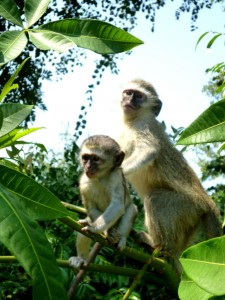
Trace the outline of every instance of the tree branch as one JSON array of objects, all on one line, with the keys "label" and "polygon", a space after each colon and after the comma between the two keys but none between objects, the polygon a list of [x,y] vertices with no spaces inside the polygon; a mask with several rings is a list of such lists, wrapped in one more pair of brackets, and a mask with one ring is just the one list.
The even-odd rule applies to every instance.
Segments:
[{"label": "tree branch", "polygon": [[[176,293],[177,291],[180,280],[180,278],[176,272],[171,265],[164,260],[153,255],[150,255],[134,249],[127,247],[125,247],[125,249],[119,253],[146,264],[150,261],[151,261],[151,266],[155,268],[155,269],[160,275],[166,283],[166,284],[170,289]],[[96,242],[99,242],[102,246],[106,246],[113,249],[118,252],[120,251],[116,248],[117,247],[109,244],[107,240],[103,235],[86,232],[81,231],[82,227],[81,225],[70,217],[66,217],[59,220],[61,221],[69,226],[75,230],[82,233]]]}]

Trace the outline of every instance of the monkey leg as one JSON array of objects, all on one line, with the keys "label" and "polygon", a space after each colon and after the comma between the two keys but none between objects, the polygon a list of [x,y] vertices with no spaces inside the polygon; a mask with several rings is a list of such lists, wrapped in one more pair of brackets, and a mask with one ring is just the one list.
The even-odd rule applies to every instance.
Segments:
[{"label": "monkey leg", "polygon": [[136,205],[135,205],[132,203],[131,203],[126,207],[124,215],[121,218],[118,224],[117,229],[120,235],[120,240],[118,244],[118,249],[121,251],[125,248],[126,244],[127,238],[130,233],[136,217],[138,212]]},{"label": "monkey leg", "polygon": [[76,242],[77,256],[70,257],[69,260],[69,265],[75,269],[76,271],[80,271],[79,270],[82,265],[85,265],[89,255],[89,250],[91,242],[91,239],[90,239],[82,234],[78,233],[77,235]]},{"label": "monkey leg", "polygon": [[188,245],[193,236],[193,234],[201,222],[202,208],[196,206],[193,197],[189,197],[188,195],[179,193],[172,190],[162,189],[157,189],[152,192],[149,197],[144,198],[145,220],[145,224],[147,228],[149,236],[149,240],[152,247],[171,253],[173,256],[178,257]]},{"label": "monkey leg", "polygon": [[153,252],[154,248],[153,249],[154,244],[153,241],[151,237],[147,232],[141,231],[136,231],[132,230],[132,236],[136,243],[140,244],[144,244],[143,246],[147,245],[146,249],[147,247],[150,248]]}]

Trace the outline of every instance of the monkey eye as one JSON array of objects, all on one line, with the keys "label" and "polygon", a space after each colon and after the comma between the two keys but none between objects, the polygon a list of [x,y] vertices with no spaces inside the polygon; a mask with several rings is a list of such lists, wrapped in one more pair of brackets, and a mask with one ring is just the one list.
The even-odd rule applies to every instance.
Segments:
[{"label": "monkey eye", "polygon": [[99,162],[100,160],[100,158],[98,156],[94,155],[93,158],[94,163],[95,162]]},{"label": "monkey eye", "polygon": [[137,100],[142,100],[143,98],[143,97],[142,93],[135,93],[135,98],[139,99]]},{"label": "monkey eye", "polygon": [[82,160],[85,161],[87,161],[89,158],[89,156],[85,154],[85,155],[82,156]]},{"label": "monkey eye", "polygon": [[131,90],[125,90],[124,93],[129,96],[131,96],[133,93],[133,91]]},{"label": "monkey eye", "polygon": [[84,155],[83,154],[82,159],[87,160],[88,159],[88,155]]}]

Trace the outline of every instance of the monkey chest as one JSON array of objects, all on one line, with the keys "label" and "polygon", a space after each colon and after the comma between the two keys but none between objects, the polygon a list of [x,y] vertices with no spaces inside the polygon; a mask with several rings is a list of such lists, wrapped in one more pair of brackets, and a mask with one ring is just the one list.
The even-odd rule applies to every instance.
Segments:
[{"label": "monkey chest", "polygon": [[86,185],[88,186],[83,186],[81,192],[83,196],[83,203],[85,207],[94,207],[101,211],[104,211],[108,206],[110,202],[110,194],[108,190],[107,191],[107,187],[102,184],[97,183],[99,182],[95,182],[91,184]]}]

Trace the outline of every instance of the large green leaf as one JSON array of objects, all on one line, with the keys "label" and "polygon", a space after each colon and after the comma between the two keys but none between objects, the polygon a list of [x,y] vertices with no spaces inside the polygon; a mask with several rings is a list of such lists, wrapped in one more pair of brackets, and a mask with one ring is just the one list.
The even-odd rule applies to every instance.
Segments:
[{"label": "large green leaf", "polygon": [[1,205],[0,214],[0,239],[4,244],[17,258],[20,263],[31,277],[33,282],[33,299],[40,300],[40,299],[45,300],[61,300],[67,299],[65,290],[63,286],[63,279],[60,271],[58,267],[51,248],[43,232],[37,223],[29,219],[28,214],[25,210],[19,209],[14,205],[18,200],[16,195],[12,193],[0,184],[0,201]]},{"label": "large green leaf", "polygon": [[179,145],[186,145],[202,143],[217,142],[221,142],[225,141],[225,99],[223,99],[218,102],[212,105],[207,109],[190,125],[184,130],[179,139],[177,143]]},{"label": "large green leaf", "polygon": [[28,105],[12,103],[4,103],[1,105],[1,109],[3,114],[3,123],[2,127],[0,131],[0,137],[5,136],[3,135],[7,134],[17,127],[20,123],[24,121],[26,117],[30,114],[33,107],[32,105]]},{"label": "large green leaf", "polygon": [[41,129],[40,127],[38,128],[33,128],[29,129],[17,128],[13,130],[8,134],[4,135],[5,136],[0,137],[0,149],[3,148],[10,146],[13,143],[19,139],[27,135],[40,129]]},{"label": "large green leaf", "polygon": [[61,50],[64,43],[66,44],[66,48],[70,46],[69,40],[80,47],[92,50],[92,51],[103,54],[116,53],[127,51],[143,43],[144,42],[125,31],[105,22],[96,20],[86,19],[81,20],[77,19],[66,19],[59,21],[51,22],[41,26],[35,30],[32,30],[32,34],[30,31],[31,38],[35,45],[41,49],[55,49],[59,48]]},{"label": "large green leaf", "polygon": [[182,275],[182,277],[181,282],[179,286],[178,292],[179,298],[181,300],[207,300],[211,297],[214,296],[210,293],[209,293],[202,289],[197,285],[189,278],[187,276],[184,272]]},{"label": "large green leaf", "polygon": [[11,193],[17,195],[20,205],[24,210],[28,214],[34,218],[40,220],[50,220],[68,216],[69,214],[67,209],[63,206],[58,198],[47,189],[39,184],[29,177],[13,169],[7,168],[6,166],[0,165],[0,172],[1,184],[5,186]]},{"label": "large green leaf", "polygon": [[28,28],[36,22],[46,11],[50,1],[52,0],[26,0],[25,3],[25,15],[27,22],[27,26]]},{"label": "large green leaf", "polygon": [[28,40],[27,39],[26,34],[22,31],[9,31],[2,33],[0,36],[0,51],[1,51],[4,58],[4,62],[0,64],[0,66],[16,58],[23,50],[26,46]]},{"label": "large green leaf", "polygon": [[62,35],[56,34],[52,32],[42,31],[28,31],[30,39],[34,45],[38,48],[42,50],[54,50],[60,52],[65,52],[70,49],[74,47],[74,43],[72,42],[64,36]]},{"label": "large green leaf", "polygon": [[23,25],[22,21],[20,17],[20,13],[18,8],[14,1],[12,0],[1,0],[0,3],[0,15],[4,18],[13,23],[21,27],[23,27]]},{"label": "large green leaf", "polygon": [[224,253],[225,245],[225,237],[215,238],[198,244],[186,250],[182,255],[180,259],[182,265],[185,273],[191,280],[201,288],[207,292],[218,296],[225,295],[225,287],[224,283],[225,273],[225,257]]}]

